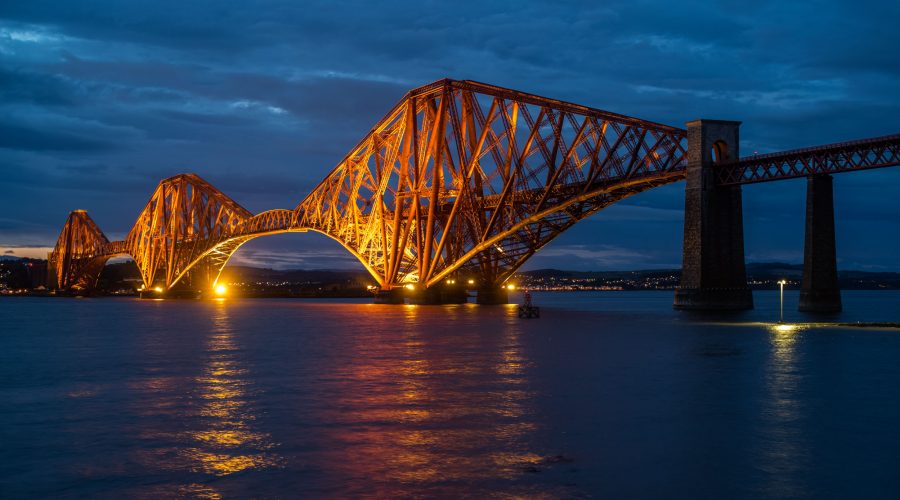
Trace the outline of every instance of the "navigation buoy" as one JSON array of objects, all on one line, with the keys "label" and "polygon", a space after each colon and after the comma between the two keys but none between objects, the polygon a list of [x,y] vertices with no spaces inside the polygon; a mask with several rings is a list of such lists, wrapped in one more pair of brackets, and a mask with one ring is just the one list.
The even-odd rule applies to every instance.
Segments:
[{"label": "navigation buoy", "polygon": [[524,303],[518,307],[518,317],[525,319],[540,318],[540,308],[533,305],[532,301],[532,297],[529,291],[526,289],[524,292]]}]

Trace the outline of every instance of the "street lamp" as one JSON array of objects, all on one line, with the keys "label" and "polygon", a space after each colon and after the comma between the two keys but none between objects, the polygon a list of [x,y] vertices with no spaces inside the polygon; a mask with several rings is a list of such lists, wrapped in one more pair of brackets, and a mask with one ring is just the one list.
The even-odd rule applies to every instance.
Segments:
[{"label": "street lamp", "polygon": [[784,286],[787,282],[785,280],[781,280],[777,282],[780,286],[780,318],[779,323],[783,323],[783,306],[784,290]]}]

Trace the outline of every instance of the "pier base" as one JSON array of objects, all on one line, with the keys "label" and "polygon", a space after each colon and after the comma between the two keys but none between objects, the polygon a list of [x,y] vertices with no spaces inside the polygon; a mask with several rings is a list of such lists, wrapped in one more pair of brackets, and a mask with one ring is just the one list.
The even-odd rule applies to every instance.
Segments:
[{"label": "pier base", "polygon": [[144,299],[198,299],[202,297],[202,292],[198,290],[181,289],[167,290],[158,292],[153,289],[147,289],[139,291],[139,298]]},{"label": "pier base", "polygon": [[376,304],[405,304],[405,289],[401,288],[394,288],[389,290],[381,290],[376,294],[375,294],[373,302]]},{"label": "pier base", "polygon": [[460,304],[467,304],[467,294],[465,289],[457,286],[442,286],[440,285],[429,288],[415,290],[410,299],[410,304],[429,305]]},{"label": "pier base", "polygon": [[842,311],[842,305],[837,275],[833,196],[833,178],[829,175],[808,176],[803,276],[798,310],[804,312],[833,313]]},{"label": "pier base", "polygon": [[704,310],[741,310],[753,308],[752,294],[747,284],[744,257],[741,186],[718,186],[715,170],[717,164],[738,157],[739,131],[740,122],[709,120],[697,120],[687,124],[688,141],[683,260],[681,285],[676,291],[673,305],[675,309]]},{"label": "pier base", "polygon": [[477,294],[476,303],[482,305],[495,305],[508,304],[509,300],[507,289],[502,287],[481,287],[477,289]]}]

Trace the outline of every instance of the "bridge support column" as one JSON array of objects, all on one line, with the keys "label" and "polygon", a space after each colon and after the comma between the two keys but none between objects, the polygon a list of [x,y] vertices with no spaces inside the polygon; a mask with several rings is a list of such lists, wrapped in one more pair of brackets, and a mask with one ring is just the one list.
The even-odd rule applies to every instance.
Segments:
[{"label": "bridge support column", "polygon": [[747,284],[744,257],[741,186],[717,186],[715,170],[718,163],[739,157],[739,121],[699,120],[687,123],[688,148],[687,157],[687,181],[685,193],[685,211],[683,265],[681,283],[675,294],[674,305],[675,309],[706,310],[741,310],[753,308],[752,294]]},{"label": "bridge support column", "polygon": [[842,311],[842,306],[837,273],[833,198],[833,178],[829,175],[808,176],[805,236],[804,263],[799,306],[799,311],[826,313]]},{"label": "bridge support column", "polygon": [[477,292],[476,303],[482,305],[498,305],[507,304],[509,301],[508,293],[507,289],[501,286],[496,286],[484,285],[478,287]]}]

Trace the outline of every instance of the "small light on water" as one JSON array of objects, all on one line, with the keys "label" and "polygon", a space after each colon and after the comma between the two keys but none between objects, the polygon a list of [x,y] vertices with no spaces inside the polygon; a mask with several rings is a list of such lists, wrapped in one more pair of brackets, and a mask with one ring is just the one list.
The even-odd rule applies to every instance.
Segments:
[{"label": "small light on water", "polygon": [[797,328],[796,325],[786,324],[779,324],[774,326],[774,330],[775,330],[779,332],[789,332],[793,331]]}]

